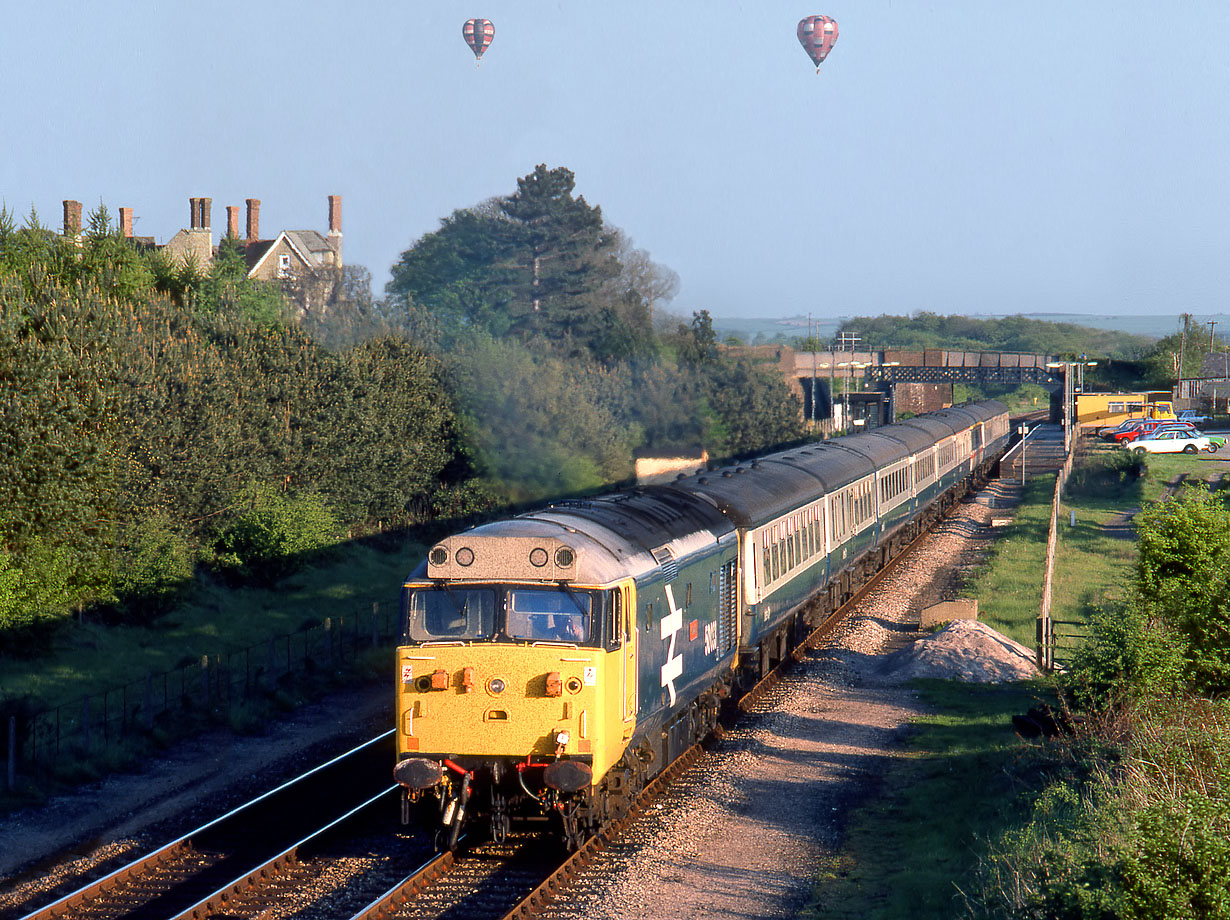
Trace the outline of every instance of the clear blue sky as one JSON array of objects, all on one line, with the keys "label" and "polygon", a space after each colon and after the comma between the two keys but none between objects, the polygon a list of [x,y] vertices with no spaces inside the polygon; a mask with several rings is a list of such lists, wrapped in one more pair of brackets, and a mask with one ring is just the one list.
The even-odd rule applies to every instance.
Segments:
[{"label": "clear blue sky", "polygon": [[[683,280],[677,311],[707,308],[716,316],[846,315],[913,312],[1218,313],[1230,302],[1230,2],[1205,0],[1168,4],[1099,0],[1017,3],[982,0],[834,0],[823,4],[676,0],[515,0],[217,4],[52,2],[9,9],[0,38],[0,65],[8,75],[0,199],[22,218],[33,205],[47,225],[60,226],[62,198],[136,208],[137,232],[164,241],[188,222],[188,197],[212,197],[214,230],[225,229],[225,205],[261,198],[263,236],[280,229],[326,228],[326,195],[343,195],[345,258],[368,266],[381,288],[400,253],[453,210],[508,191],[538,162],[574,169],[582,195]],[[818,76],[794,37],[797,19],[815,12],[838,19],[841,38]],[[459,33],[470,15],[493,20],[496,39],[479,69]]]}]

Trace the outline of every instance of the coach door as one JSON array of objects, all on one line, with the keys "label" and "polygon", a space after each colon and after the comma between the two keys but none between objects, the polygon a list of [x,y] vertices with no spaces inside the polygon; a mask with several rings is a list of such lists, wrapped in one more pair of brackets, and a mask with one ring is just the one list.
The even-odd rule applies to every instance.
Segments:
[{"label": "coach door", "polygon": [[635,614],[635,606],[632,596],[632,589],[628,586],[623,586],[617,590],[615,595],[619,610],[617,619],[621,630],[621,684],[622,714],[626,732],[635,722],[637,707],[637,634]]}]

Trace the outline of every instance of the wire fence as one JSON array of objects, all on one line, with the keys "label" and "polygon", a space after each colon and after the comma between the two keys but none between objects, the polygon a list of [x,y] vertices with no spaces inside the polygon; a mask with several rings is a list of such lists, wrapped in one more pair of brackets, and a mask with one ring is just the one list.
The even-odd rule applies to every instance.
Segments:
[{"label": "wire fence", "polygon": [[279,636],[239,650],[208,656],[171,670],[148,674],[142,679],[91,693],[69,703],[28,714],[10,714],[0,740],[4,743],[8,790],[14,790],[18,776],[38,776],[56,767],[66,757],[80,757],[103,761],[123,745],[152,738],[158,730],[176,736],[209,727],[212,717],[226,717],[236,706],[255,699],[272,697],[278,689],[301,678],[326,674],[353,662],[362,652],[389,644],[398,632],[394,606],[377,604],[347,615],[326,618],[322,624]]},{"label": "wire fence", "polygon": [[1062,495],[1066,487],[1078,449],[1079,437],[1072,437],[1061,468],[1057,473],[1052,500],[1048,531],[1042,598],[1036,626],[1037,652],[1037,664],[1041,669],[1053,670],[1057,663],[1056,656],[1057,643],[1063,638],[1066,646],[1078,637],[1069,628],[1080,624],[1064,621],[1056,622],[1051,615],[1053,582],[1058,539],[1058,525]]}]

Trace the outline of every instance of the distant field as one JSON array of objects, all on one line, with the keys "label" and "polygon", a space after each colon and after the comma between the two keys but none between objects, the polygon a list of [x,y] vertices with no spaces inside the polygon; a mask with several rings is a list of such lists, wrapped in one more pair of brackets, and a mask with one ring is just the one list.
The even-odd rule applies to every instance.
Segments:
[{"label": "distant field", "polygon": [[[1178,315],[1107,315],[1064,313],[1030,313],[1021,315],[1028,319],[1058,323],[1070,323],[1099,329],[1114,330],[1132,334],[1162,337],[1178,331]],[[771,341],[777,339],[783,340],[808,335],[809,321],[806,315],[790,317],[768,317],[760,318],[713,316],[713,323],[720,340],[732,335],[749,342],[760,335]],[[812,317],[811,328],[813,334],[823,339],[832,338],[846,317]],[[1194,322],[1201,324],[1213,320],[1219,324],[1230,319],[1230,314],[1193,315]],[[1002,318],[1003,314],[972,314],[977,319]]]}]

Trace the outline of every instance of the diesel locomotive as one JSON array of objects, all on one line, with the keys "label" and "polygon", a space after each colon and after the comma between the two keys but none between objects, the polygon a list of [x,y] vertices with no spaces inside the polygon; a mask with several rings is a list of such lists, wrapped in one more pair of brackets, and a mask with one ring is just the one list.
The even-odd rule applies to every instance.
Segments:
[{"label": "diesel locomotive", "polygon": [[668,485],[633,488],[583,500],[572,500],[456,534],[435,545],[402,586],[401,643],[397,651],[397,780],[403,788],[402,821],[429,821],[441,847],[454,847],[464,827],[480,827],[500,841],[515,822],[544,822],[572,849],[626,809],[645,784],[684,750],[714,731],[722,707],[775,666],[793,646],[997,462],[1009,440],[1008,410],[998,402],[984,400],[679,479]]}]

